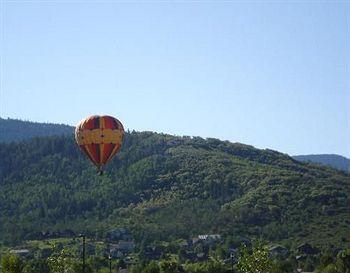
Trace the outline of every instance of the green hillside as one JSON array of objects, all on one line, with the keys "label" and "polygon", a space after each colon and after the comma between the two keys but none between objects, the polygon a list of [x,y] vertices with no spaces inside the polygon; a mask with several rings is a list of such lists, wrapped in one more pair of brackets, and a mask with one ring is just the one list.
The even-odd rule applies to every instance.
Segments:
[{"label": "green hillside", "polygon": [[76,232],[84,231],[88,234],[102,236],[109,228],[121,226],[130,228],[137,241],[167,240],[177,238],[182,238],[205,233],[218,233],[224,235],[259,237],[275,242],[288,241],[294,244],[307,241],[315,245],[333,244],[339,247],[349,247],[350,205],[350,175],[325,167],[299,162],[288,156],[271,150],[259,150],[251,146],[214,139],[179,137],[149,132],[127,132],[122,150],[107,168],[104,176],[98,176],[95,170],[77,148],[72,136],[56,136],[33,139],[25,142],[0,144],[0,240],[8,244],[35,237],[38,232],[72,230]]},{"label": "green hillside", "polygon": [[5,142],[18,141],[28,139],[34,137],[39,137],[57,135],[69,135],[73,133],[74,127],[62,124],[43,123],[24,121],[16,119],[9,119],[11,118],[4,119],[0,117],[0,142]]},{"label": "green hillside", "polygon": [[313,155],[301,155],[293,156],[293,158],[299,161],[306,162],[313,162],[318,164],[327,165],[339,170],[342,170],[350,173],[350,159],[347,158],[339,155],[333,154],[317,154]]}]

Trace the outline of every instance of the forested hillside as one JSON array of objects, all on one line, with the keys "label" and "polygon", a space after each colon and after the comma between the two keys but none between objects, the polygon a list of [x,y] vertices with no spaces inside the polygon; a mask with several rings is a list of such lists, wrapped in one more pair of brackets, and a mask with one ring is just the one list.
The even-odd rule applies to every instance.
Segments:
[{"label": "forested hillside", "polygon": [[317,154],[315,155],[301,155],[293,156],[293,158],[299,161],[306,162],[312,162],[324,165],[327,165],[339,170],[344,170],[342,171],[350,172],[350,159],[347,158],[339,155],[333,154]]},{"label": "forested hillside", "polygon": [[61,124],[43,123],[32,122],[19,120],[15,119],[6,119],[0,118],[0,142],[6,142],[17,141],[27,139],[34,137],[46,136],[59,135],[67,135],[73,133],[74,128],[70,126]]},{"label": "forested hillside", "polygon": [[0,144],[0,239],[6,243],[18,242],[24,239],[35,238],[37,232],[70,230],[100,236],[110,228],[120,226],[129,227],[137,241],[148,241],[162,239],[184,238],[203,233],[218,233],[224,235],[240,235],[252,237],[262,237],[270,241],[288,241],[294,244],[307,241],[315,245],[332,244],[341,247],[350,247],[350,175],[329,168],[297,161],[287,155],[270,150],[259,150],[251,146],[214,139],[179,137],[149,132],[132,132],[126,134],[123,148],[107,168],[104,176],[98,176],[95,169],[77,148],[72,135],[37,138],[25,142]]}]

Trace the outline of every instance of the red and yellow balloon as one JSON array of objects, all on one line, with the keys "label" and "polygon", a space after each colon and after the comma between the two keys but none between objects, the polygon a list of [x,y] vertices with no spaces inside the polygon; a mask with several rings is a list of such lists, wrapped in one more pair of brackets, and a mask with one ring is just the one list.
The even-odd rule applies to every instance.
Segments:
[{"label": "red and yellow balloon", "polygon": [[102,175],[103,166],[117,154],[121,147],[124,135],[124,129],[122,123],[117,119],[111,116],[102,116],[94,115],[83,120],[76,126],[75,133],[75,139],[80,148],[98,168]]}]

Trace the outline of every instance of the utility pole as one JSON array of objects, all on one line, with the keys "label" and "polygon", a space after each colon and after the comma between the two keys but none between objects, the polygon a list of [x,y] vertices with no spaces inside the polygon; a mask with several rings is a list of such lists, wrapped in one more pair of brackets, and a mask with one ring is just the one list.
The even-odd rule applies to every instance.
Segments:
[{"label": "utility pole", "polygon": [[231,259],[231,273],[234,273],[234,254],[232,251],[230,255]]},{"label": "utility pole", "polygon": [[82,252],[83,260],[83,264],[82,273],[85,273],[85,234],[80,234],[80,238],[81,236],[83,240],[83,254]]},{"label": "utility pole", "polygon": [[111,258],[112,258],[110,253],[108,259],[109,257],[109,273],[111,273]]}]

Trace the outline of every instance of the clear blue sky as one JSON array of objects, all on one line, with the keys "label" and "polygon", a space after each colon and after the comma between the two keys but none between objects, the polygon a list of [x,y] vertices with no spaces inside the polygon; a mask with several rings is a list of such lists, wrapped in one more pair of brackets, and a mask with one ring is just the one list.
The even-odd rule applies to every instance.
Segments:
[{"label": "clear blue sky", "polygon": [[273,3],[252,2],[247,4],[236,2],[137,2],[131,3],[114,1],[89,3],[64,1],[2,1],[1,6],[1,62],[0,116],[36,121],[75,124],[84,117],[93,114],[110,114],[119,118],[128,129],[156,131],[179,135],[211,137],[254,145],[259,148],[270,148],[291,154],[336,153],[350,157],[350,110],[349,67],[350,43],[349,22],[350,4],[345,2]]}]

